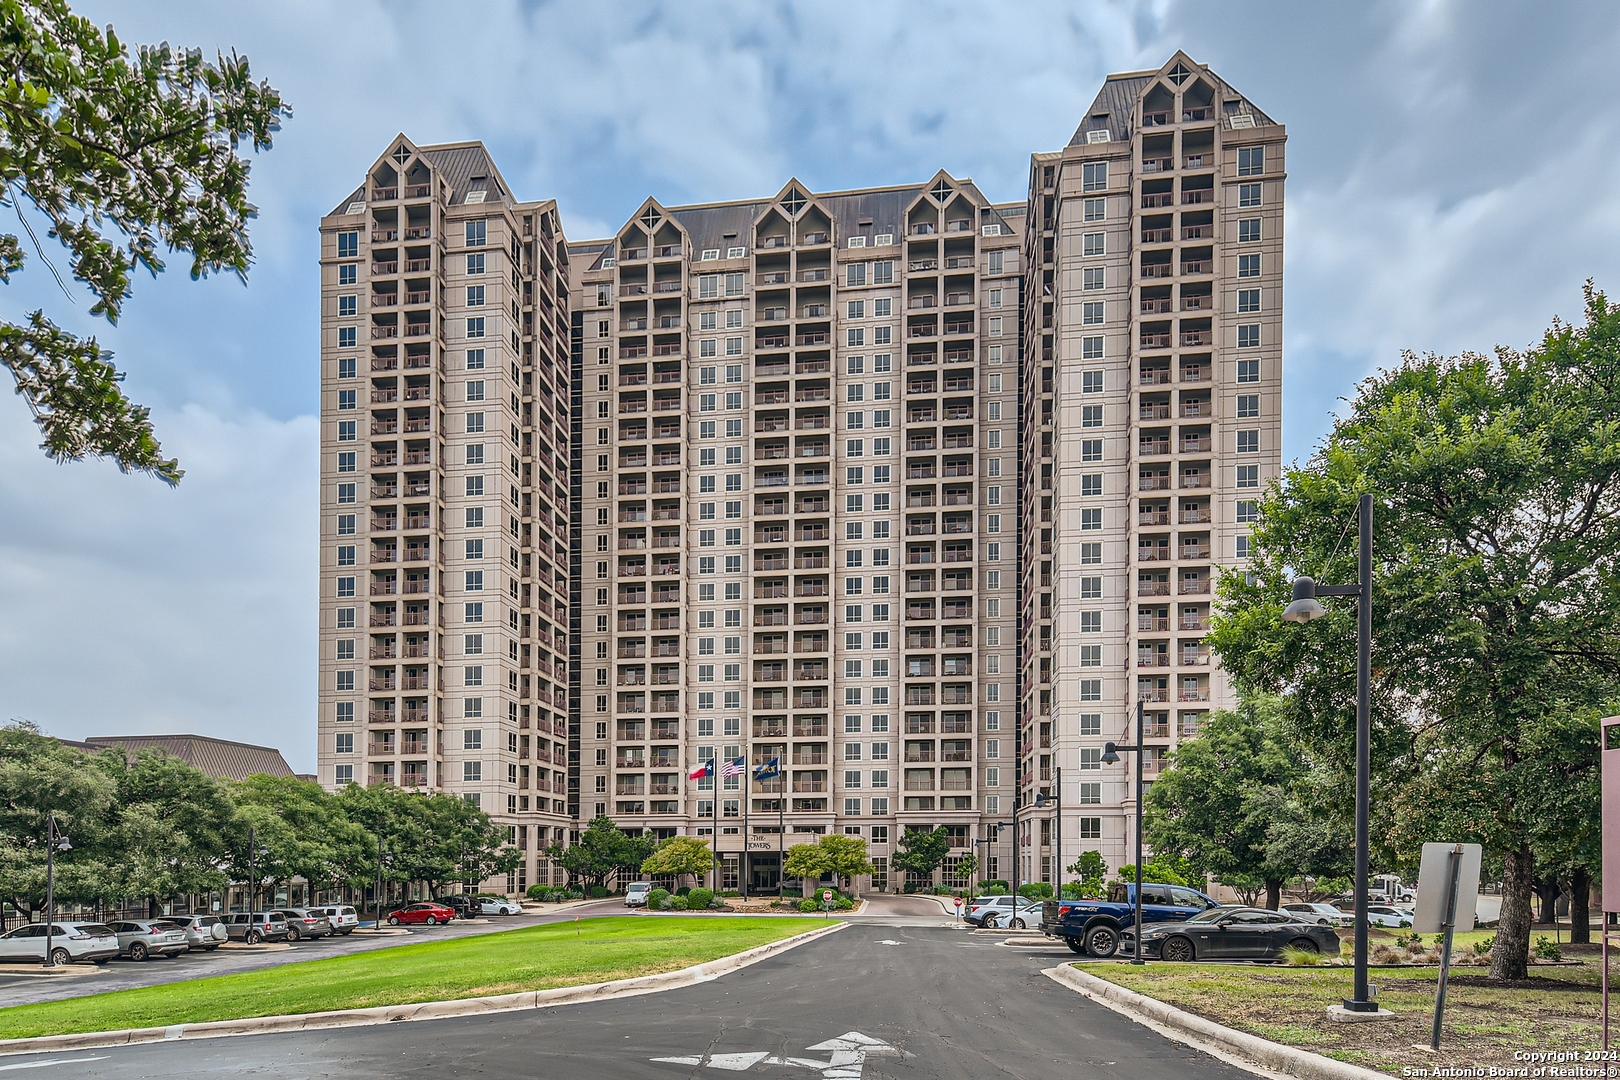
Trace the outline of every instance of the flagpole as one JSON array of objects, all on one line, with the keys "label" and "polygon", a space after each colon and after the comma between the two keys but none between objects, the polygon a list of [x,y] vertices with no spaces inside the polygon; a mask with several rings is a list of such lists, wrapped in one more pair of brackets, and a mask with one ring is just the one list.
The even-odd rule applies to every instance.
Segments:
[{"label": "flagpole", "polygon": [[749,878],[751,874],[751,855],[749,851],[749,816],[751,797],[751,774],[752,762],[745,756],[745,769],[743,777],[742,852],[739,857],[739,890],[741,898],[746,901],[749,895]]},{"label": "flagpole", "polygon": [[712,804],[713,836],[713,850],[715,857],[715,861],[712,872],[713,891],[717,896],[719,892],[719,810],[722,783],[717,758],[711,760],[711,771],[713,775],[713,786],[714,798]]}]

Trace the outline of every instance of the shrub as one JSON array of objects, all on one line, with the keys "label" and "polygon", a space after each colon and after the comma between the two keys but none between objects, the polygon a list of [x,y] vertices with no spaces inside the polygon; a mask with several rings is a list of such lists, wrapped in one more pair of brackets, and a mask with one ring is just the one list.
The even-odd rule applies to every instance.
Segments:
[{"label": "shrub", "polygon": [[679,886],[676,891],[676,895],[683,896],[687,896],[691,893],[692,889],[690,886]]},{"label": "shrub", "polygon": [[1560,945],[1555,941],[1539,935],[1534,942],[1533,949],[1535,956],[1539,959],[1549,961],[1559,961],[1563,959]]},{"label": "shrub", "polygon": [[720,895],[725,898],[740,898],[740,892],[736,890],[725,890]]},{"label": "shrub", "polygon": [[1050,883],[1036,883],[1032,882],[1021,885],[1018,890],[1020,896],[1031,898],[1050,898],[1053,894],[1053,889]]},{"label": "shrub", "polygon": [[602,886],[591,886],[589,890],[589,894],[592,899],[600,899],[605,898],[610,895],[609,890]]},{"label": "shrub", "polygon": [[540,884],[536,884],[529,887],[526,893],[527,898],[544,902],[552,899],[551,892],[548,886]]},{"label": "shrub", "polygon": [[688,910],[689,904],[688,897],[679,895],[668,898],[668,910],[683,911]]},{"label": "shrub", "polygon": [[1492,935],[1475,942],[1472,947],[1476,956],[1482,956],[1490,953],[1494,946],[1495,936]]},{"label": "shrub", "polygon": [[1282,957],[1289,966],[1321,966],[1326,962],[1321,953],[1315,950],[1298,948],[1291,946],[1285,946],[1282,951]]},{"label": "shrub", "polygon": [[667,910],[667,905],[670,895],[666,889],[656,888],[649,892],[647,902],[649,908],[655,910]]},{"label": "shrub", "polygon": [[800,901],[799,905],[799,910],[803,913],[815,913],[819,908],[818,902],[812,899],[806,898]]},{"label": "shrub", "polygon": [[714,893],[706,888],[700,887],[689,890],[686,897],[689,909],[694,910],[707,910],[714,898]]},{"label": "shrub", "polygon": [[852,910],[854,905],[852,900],[848,897],[840,896],[837,900],[835,905],[837,910],[844,911]]}]

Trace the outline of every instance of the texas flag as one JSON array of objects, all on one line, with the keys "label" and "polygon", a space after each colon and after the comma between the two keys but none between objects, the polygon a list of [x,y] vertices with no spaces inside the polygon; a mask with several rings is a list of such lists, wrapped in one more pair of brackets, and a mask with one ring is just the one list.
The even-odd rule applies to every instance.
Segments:
[{"label": "texas flag", "polygon": [[696,780],[707,778],[711,778],[714,774],[714,760],[710,759],[691,771],[689,774],[689,779]]}]

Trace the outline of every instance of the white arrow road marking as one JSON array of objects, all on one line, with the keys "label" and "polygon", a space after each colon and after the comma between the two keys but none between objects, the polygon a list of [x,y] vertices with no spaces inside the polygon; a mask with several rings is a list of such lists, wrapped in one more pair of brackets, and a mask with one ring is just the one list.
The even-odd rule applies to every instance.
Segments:
[{"label": "white arrow road marking", "polygon": [[812,1069],[820,1072],[825,1080],[861,1080],[865,1058],[871,1054],[899,1054],[898,1050],[883,1041],[853,1031],[806,1048],[811,1051],[830,1051],[828,1060],[776,1055],[763,1052],[675,1056],[649,1059],[655,1062],[689,1065],[699,1065],[729,1071],[746,1071],[759,1064]]},{"label": "white arrow road marking", "polygon": [[891,939],[884,939],[874,942],[877,944],[888,946],[898,946],[903,944],[902,942]]},{"label": "white arrow road marking", "polygon": [[0,1066],[0,1071],[4,1071],[54,1066],[56,1065],[80,1063],[104,1060],[107,1056],[84,1057],[75,1059],[63,1059],[43,1060],[5,1065]]}]

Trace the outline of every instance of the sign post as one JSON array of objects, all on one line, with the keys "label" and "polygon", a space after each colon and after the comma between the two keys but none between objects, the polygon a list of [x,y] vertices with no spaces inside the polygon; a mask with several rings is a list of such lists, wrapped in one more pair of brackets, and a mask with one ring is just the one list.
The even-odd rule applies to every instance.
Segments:
[{"label": "sign post", "polygon": [[1602,739],[1600,757],[1601,764],[1602,850],[1603,855],[1601,921],[1600,933],[1602,980],[1602,1048],[1606,1053],[1609,1048],[1609,945],[1615,930],[1611,912],[1620,911],[1620,715],[1601,719]]},{"label": "sign post", "polygon": [[954,898],[954,903],[959,921],[962,919],[964,902],[962,897],[958,897]]},{"label": "sign post", "polygon": [[1473,930],[1475,919],[1482,850],[1479,844],[1447,843],[1425,843],[1423,847],[1413,927],[1413,933],[1441,933],[1443,937],[1441,961],[1430,1048],[1436,1051],[1439,1046],[1443,1013],[1447,991],[1453,936],[1460,918],[1465,920],[1464,930]]}]

